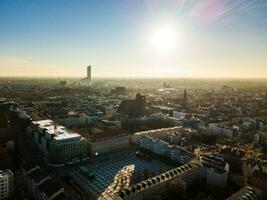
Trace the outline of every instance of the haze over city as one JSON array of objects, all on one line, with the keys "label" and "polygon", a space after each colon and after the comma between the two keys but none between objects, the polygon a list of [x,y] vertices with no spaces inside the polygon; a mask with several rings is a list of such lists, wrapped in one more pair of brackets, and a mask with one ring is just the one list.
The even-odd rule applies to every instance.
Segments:
[{"label": "haze over city", "polygon": [[101,78],[105,77],[114,78],[152,78],[165,77],[174,78],[178,77],[197,78],[267,78],[267,61],[266,57],[267,45],[267,2],[263,0],[207,0],[203,1],[191,0],[123,0],[101,1],[97,0],[83,1],[44,1],[0,0],[0,76],[5,77],[83,77],[86,72],[84,67],[91,63],[93,67],[94,78]]},{"label": "haze over city", "polygon": [[0,0],[0,200],[267,200],[267,31],[267,0],[57,0]]}]

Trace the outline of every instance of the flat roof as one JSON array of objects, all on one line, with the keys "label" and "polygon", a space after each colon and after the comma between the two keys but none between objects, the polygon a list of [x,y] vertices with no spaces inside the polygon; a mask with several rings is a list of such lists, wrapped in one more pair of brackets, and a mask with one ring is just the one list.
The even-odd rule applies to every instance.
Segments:
[{"label": "flat roof", "polygon": [[40,185],[38,186],[37,187],[38,190],[44,192],[49,198],[54,194],[63,188],[63,186],[58,182],[54,180],[49,179],[47,180]]},{"label": "flat roof", "polygon": [[46,129],[46,133],[53,135],[55,135],[54,139],[57,140],[62,140],[66,139],[75,138],[81,137],[81,135],[77,133],[72,132],[68,130],[63,126],[57,126],[54,122],[54,121],[49,119],[47,120],[33,121],[34,124],[38,125],[38,127],[42,129]]},{"label": "flat roof", "polygon": [[143,174],[147,173],[148,178],[151,178],[162,173],[172,169],[173,167],[153,158],[150,162],[135,155],[135,151],[131,149],[127,149],[119,152],[113,153],[109,155],[109,159],[105,159],[104,161],[97,162],[97,158],[95,164],[88,164],[84,165],[80,168],[84,169],[89,172],[94,174],[95,178],[91,179],[87,178],[79,169],[73,169],[72,175],[78,183],[83,184],[85,190],[89,190],[94,197],[95,198],[111,200],[114,199],[113,196],[119,190],[125,187],[129,187],[132,185],[140,182],[146,180]]},{"label": "flat roof", "polygon": [[162,132],[170,132],[182,130],[182,126],[174,126],[176,127],[164,128],[156,129],[145,131],[137,132],[133,135],[139,135],[151,133]]}]

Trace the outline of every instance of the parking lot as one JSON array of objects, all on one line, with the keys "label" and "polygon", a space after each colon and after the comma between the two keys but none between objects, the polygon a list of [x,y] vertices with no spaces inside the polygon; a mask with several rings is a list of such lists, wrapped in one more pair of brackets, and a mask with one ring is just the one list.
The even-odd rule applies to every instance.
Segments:
[{"label": "parking lot", "polygon": [[[92,164],[87,164],[78,169],[73,172],[76,180],[83,186],[85,190],[91,190],[92,196],[96,199],[112,199],[112,194],[113,194],[122,188],[141,181],[159,174],[166,171],[170,170],[172,167],[159,161],[154,159],[148,160],[137,157],[134,152],[129,152],[125,153],[119,153],[111,155],[108,159],[100,162],[96,162]],[[81,169],[91,174],[94,174],[94,178],[89,178],[81,172]]]}]

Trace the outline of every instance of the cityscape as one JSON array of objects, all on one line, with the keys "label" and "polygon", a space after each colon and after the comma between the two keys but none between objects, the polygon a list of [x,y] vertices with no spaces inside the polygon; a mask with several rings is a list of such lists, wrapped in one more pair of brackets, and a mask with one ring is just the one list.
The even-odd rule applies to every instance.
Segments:
[{"label": "cityscape", "polygon": [[142,0],[138,1],[124,0],[97,1],[93,0],[61,1],[41,1],[1,0],[0,5],[0,193],[0,200],[183,200],[267,200],[267,62],[266,58],[267,46],[267,1],[229,0]]}]

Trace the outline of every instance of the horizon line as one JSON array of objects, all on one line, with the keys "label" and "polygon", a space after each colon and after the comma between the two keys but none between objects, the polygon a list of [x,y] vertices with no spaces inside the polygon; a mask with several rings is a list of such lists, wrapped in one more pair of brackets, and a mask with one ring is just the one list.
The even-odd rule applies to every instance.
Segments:
[{"label": "horizon line", "polygon": [[[149,80],[158,79],[167,79],[171,80],[176,79],[206,79],[210,80],[219,79],[223,80],[230,79],[237,79],[241,80],[248,79],[261,80],[266,79],[267,81],[267,76],[265,77],[195,77],[183,76],[185,77],[179,76],[175,77],[169,76],[155,76],[151,77],[137,76],[136,77],[130,76],[124,76],[126,77],[120,76],[96,76],[91,78],[93,79],[91,80],[98,79],[141,79],[145,79]],[[82,79],[85,77],[81,76],[82,77],[74,76],[50,76],[1,76],[0,74],[0,79],[6,79],[4,78],[11,79],[26,79],[24,78],[29,79]]]}]

